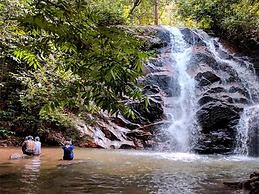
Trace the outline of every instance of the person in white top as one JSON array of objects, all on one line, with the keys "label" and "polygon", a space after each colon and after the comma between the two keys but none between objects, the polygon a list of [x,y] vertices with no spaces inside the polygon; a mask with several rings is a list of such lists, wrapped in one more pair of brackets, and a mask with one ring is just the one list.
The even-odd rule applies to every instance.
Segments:
[{"label": "person in white top", "polygon": [[35,144],[34,155],[40,155],[41,153],[41,144],[40,139],[37,135],[37,137],[35,137]]}]

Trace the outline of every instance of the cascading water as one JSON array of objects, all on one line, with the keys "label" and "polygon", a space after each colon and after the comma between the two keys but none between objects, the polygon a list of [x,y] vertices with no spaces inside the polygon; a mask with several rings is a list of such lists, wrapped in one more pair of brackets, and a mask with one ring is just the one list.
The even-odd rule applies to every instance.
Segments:
[{"label": "cascading water", "polygon": [[[172,62],[171,64],[174,71],[174,79],[178,81],[172,83],[172,88],[177,88],[172,98],[169,98],[169,102],[165,102],[171,106],[167,113],[170,115],[171,125],[162,129],[168,138],[162,148],[162,150],[166,144],[166,149],[177,152],[190,152],[197,143],[201,129],[196,118],[197,111],[201,108],[198,104],[197,89],[197,84],[195,78],[190,75],[190,69],[193,50],[197,41],[193,39],[193,43],[185,40],[183,35],[180,29],[172,27],[164,27],[170,34],[170,50]],[[244,89],[247,102],[242,104],[244,111],[236,128],[236,145],[235,154],[252,155],[259,146],[259,133],[257,129],[253,129],[251,133],[248,123],[251,123],[251,118],[256,114],[258,114],[259,110],[255,113],[254,109],[258,110],[259,94],[259,84],[258,77],[256,77],[252,64],[242,58],[236,57],[229,53],[219,42],[216,38],[212,38],[208,34],[201,30],[192,30],[191,32],[197,36],[201,42],[202,47],[206,47],[205,52],[212,56],[216,66],[222,66],[214,68],[218,70],[218,75],[220,75],[220,80],[218,87],[219,88],[223,85],[230,95],[237,95],[230,91],[235,85],[237,82]],[[232,98],[233,103],[239,104],[241,96],[236,96]],[[236,81],[229,81],[232,74],[236,76]],[[223,66],[227,67],[231,71],[227,73],[223,71]],[[250,148],[255,146],[255,148]]]},{"label": "cascading water", "polygon": [[[213,54],[214,58],[220,63],[224,63],[228,64],[235,69],[239,79],[246,91],[248,95],[248,100],[249,100],[247,104],[244,108],[243,112],[240,116],[239,122],[236,127],[237,132],[236,139],[236,147],[234,151],[235,154],[246,155],[259,155],[259,126],[256,122],[259,117],[259,81],[254,68],[252,64],[245,59],[238,57],[232,56],[232,59],[226,59],[219,54],[223,52],[228,54],[228,52],[215,38],[213,39],[206,34],[203,30],[197,30],[196,32],[199,37],[205,42],[209,49]],[[218,48],[217,49],[212,41],[217,41]],[[256,123],[257,126],[252,127],[252,123]]]},{"label": "cascading water", "polygon": [[197,108],[197,102],[195,94],[195,81],[187,72],[189,62],[191,55],[191,46],[183,39],[183,35],[178,28],[172,27],[165,27],[170,33],[170,39],[171,57],[173,61],[172,65],[175,72],[176,72],[175,76],[177,81],[173,87],[178,89],[176,97],[172,99],[171,98],[169,103],[171,108],[169,114],[171,117],[171,121],[172,123],[169,128],[164,129],[169,139],[166,143],[167,149],[172,150],[178,152],[189,152],[191,148],[192,143],[195,138],[190,136],[196,131],[198,131],[198,126],[196,122],[195,115]]},{"label": "cascading water", "polygon": [[[233,58],[227,59],[223,55],[222,57],[220,53],[224,53],[229,54],[227,50],[223,47],[223,45],[218,42],[217,38],[211,38],[208,34],[201,30],[195,30],[195,33],[205,42],[207,47],[212,54],[213,54],[214,58],[218,62],[222,64],[225,63],[233,67],[238,75],[238,78],[241,80],[242,84],[246,90],[246,91],[249,95],[249,99],[251,104],[257,104],[255,103],[259,101],[259,81],[257,77],[256,76],[255,69],[253,68],[253,64],[244,59],[242,59],[238,57],[230,56]],[[216,44],[218,48],[216,48],[215,43],[216,41]]]},{"label": "cascading water", "polygon": [[239,122],[237,126],[237,145],[235,151],[236,154],[250,156],[258,156],[259,154],[259,120],[258,122],[259,114],[259,104],[257,104],[245,108],[242,114]]}]

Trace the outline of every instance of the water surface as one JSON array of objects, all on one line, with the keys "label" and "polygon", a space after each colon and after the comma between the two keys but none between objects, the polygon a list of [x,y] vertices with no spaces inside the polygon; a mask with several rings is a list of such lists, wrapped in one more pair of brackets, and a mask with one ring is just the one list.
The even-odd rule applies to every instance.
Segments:
[{"label": "water surface", "polygon": [[209,194],[235,194],[240,193],[244,194],[249,192],[238,190],[234,190],[222,184],[225,181],[247,179],[252,172],[259,167],[259,158],[255,158],[238,156],[206,156],[184,153],[159,152],[128,150],[111,150],[75,148],[75,160],[71,161],[62,161],[62,148],[43,148],[41,157],[30,157],[18,160],[8,160],[9,155],[13,153],[21,153],[20,148],[0,148],[0,194],[11,193],[32,193],[48,194],[63,193],[80,193],[107,194],[112,193],[135,194],[157,193],[164,194],[186,194],[190,193]]}]

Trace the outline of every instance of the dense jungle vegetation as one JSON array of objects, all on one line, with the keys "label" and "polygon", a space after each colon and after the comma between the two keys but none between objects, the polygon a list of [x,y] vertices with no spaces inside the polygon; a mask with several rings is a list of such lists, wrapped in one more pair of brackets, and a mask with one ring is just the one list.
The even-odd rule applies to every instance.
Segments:
[{"label": "dense jungle vegetation", "polygon": [[120,112],[134,118],[134,111],[125,105],[125,101],[144,101],[147,106],[149,101],[141,94],[141,87],[137,83],[137,78],[142,75],[143,67],[141,62],[155,53],[150,52],[145,39],[140,39],[132,29],[138,29],[131,26],[160,25],[169,25],[183,27],[200,28],[211,30],[217,35],[226,38],[231,42],[239,46],[242,51],[253,52],[259,45],[259,2],[252,0],[147,0],[118,0],[114,1],[106,0],[1,0],[0,5],[0,64],[1,68],[0,77],[0,139],[7,139],[12,136],[23,137],[29,134],[39,135],[47,140],[48,132],[53,129],[61,131],[71,138],[76,139],[76,135],[73,129],[73,114],[83,118],[88,113],[93,113],[102,109],[114,114]]}]

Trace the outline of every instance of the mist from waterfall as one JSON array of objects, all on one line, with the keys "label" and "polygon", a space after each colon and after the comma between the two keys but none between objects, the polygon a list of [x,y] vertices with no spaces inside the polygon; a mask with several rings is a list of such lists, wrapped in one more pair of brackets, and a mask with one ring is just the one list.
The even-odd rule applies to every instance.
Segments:
[{"label": "mist from waterfall", "polygon": [[237,143],[235,151],[234,150],[235,154],[249,156],[258,156],[259,154],[259,130],[258,126],[259,120],[258,122],[259,114],[259,103],[246,107],[245,107],[243,112],[240,118],[239,122],[237,126],[237,134],[236,139],[237,137]]}]

